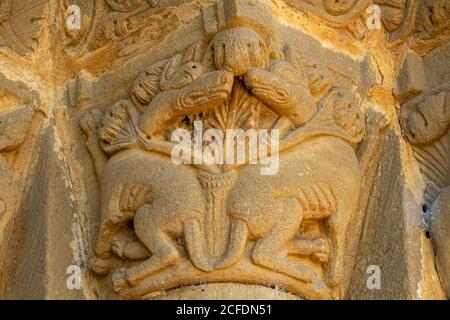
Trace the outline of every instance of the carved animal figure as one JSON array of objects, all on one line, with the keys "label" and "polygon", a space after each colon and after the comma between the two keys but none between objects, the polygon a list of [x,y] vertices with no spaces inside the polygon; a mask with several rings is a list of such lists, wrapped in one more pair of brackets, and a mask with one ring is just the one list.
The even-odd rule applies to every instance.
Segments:
[{"label": "carved animal figure", "polygon": [[[275,111],[290,120],[296,129],[281,142],[281,148],[288,149],[280,153],[279,170],[276,175],[261,176],[259,166],[246,166],[239,171],[238,178],[229,196],[227,211],[234,223],[228,254],[214,267],[224,268],[238,261],[243,253],[248,239],[258,239],[252,253],[254,263],[305,281],[314,281],[316,275],[308,268],[293,262],[286,257],[286,247],[298,230],[303,220],[326,220],[326,232],[330,239],[332,256],[327,274],[327,281],[330,286],[338,286],[341,282],[346,231],[350,216],[357,205],[360,181],[360,168],[358,160],[349,140],[359,141],[362,137],[364,125],[362,117],[352,104],[343,99],[330,98],[316,118],[324,117],[325,122],[322,127],[319,121],[311,120],[302,127],[308,118],[305,116],[313,111],[312,98],[305,89],[301,82],[290,73],[288,63],[274,62],[267,70],[253,69],[246,74],[244,81],[249,90]],[[298,251],[303,252],[310,243],[297,241]],[[330,158],[330,150],[334,156]],[[307,127],[313,122],[312,128]]]},{"label": "carved animal figure", "polygon": [[[280,155],[280,171],[274,176],[261,176],[259,166],[246,166],[238,171],[238,178],[228,197],[227,212],[232,220],[230,240],[227,254],[214,264],[214,269],[226,268],[242,258],[248,239],[258,239],[252,253],[253,263],[307,282],[321,282],[315,272],[308,266],[293,262],[286,257],[287,250],[307,256],[328,251],[327,245],[317,239],[292,241],[303,220],[326,220],[326,230],[332,245],[333,258],[328,269],[328,283],[336,287],[341,281],[343,262],[343,250],[348,220],[357,204],[360,179],[360,169],[358,160],[352,147],[343,137],[356,137],[354,141],[359,141],[363,131],[363,123],[360,115],[351,104],[345,103],[345,99],[330,99],[315,119],[299,118],[298,114],[302,110],[311,114],[315,107],[301,79],[295,78],[293,73],[286,72],[292,67],[287,62],[273,61],[266,70],[252,69],[243,77],[248,89],[279,114],[286,116],[297,129],[292,131],[286,143],[293,146]],[[151,207],[143,206],[138,212],[146,212],[147,219],[157,214]],[[117,275],[116,281],[129,282],[128,271]],[[333,150],[335,156],[330,160],[329,151]]]},{"label": "carved animal figure", "polygon": [[[323,136],[309,139],[281,154],[278,174],[265,176],[260,175],[260,166],[247,166],[240,170],[236,183],[230,194],[228,202],[228,213],[236,222],[228,254],[216,267],[223,268],[238,260],[242,255],[247,239],[259,239],[253,250],[252,257],[255,263],[305,281],[311,281],[314,277],[308,269],[288,261],[284,251],[288,243],[297,232],[303,220],[320,220],[326,218],[326,230],[331,242],[331,265],[329,269],[329,283],[335,285],[339,284],[343,265],[343,251],[345,244],[345,235],[349,217],[355,208],[358,199],[360,176],[359,164],[353,149],[348,143],[336,137]],[[330,150],[334,151],[330,158]],[[244,193],[246,198],[241,198]]]},{"label": "carved animal figure", "polygon": [[[128,244],[116,245],[117,253],[148,258],[143,263],[130,269],[117,271],[113,276],[114,288],[119,290],[128,285],[133,285],[161,269],[177,262],[179,258],[174,239],[184,236],[187,251],[194,265],[205,272],[227,267],[241,258],[249,238],[257,241],[252,253],[253,263],[290,276],[305,282],[322,282],[310,266],[292,262],[286,256],[288,250],[308,255],[327,251],[326,244],[311,240],[292,241],[304,220],[326,220],[325,233],[329,235],[333,250],[333,258],[328,269],[328,283],[333,286],[340,283],[345,233],[349,218],[357,202],[360,173],[358,160],[349,142],[358,142],[362,136],[361,117],[351,104],[332,99],[317,112],[315,97],[311,96],[308,80],[286,61],[257,61],[249,66],[242,66],[239,61],[223,60],[220,55],[230,57],[215,48],[214,53],[215,66],[219,65],[228,71],[197,72],[204,66],[195,63],[185,64],[180,67],[176,57],[168,62],[161,62],[138,79],[133,94],[134,107],[125,112],[118,110],[111,114],[112,121],[105,117],[102,140],[110,145],[122,140],[120,133],[126,127],[138,135],[137,143],[129,144],[147,150],[126,150],[113,154],[102,173],[102,223],[96,250],[97,262],[92,268],[98,273],[106,273],[105,261],[111,256],[113,238],[124,222],[134,218],[134,226],[137,237],[144,244],[145,249]],[[215,108],[229,96],[234,79],[233,74],[242,76],[245,85],[252,94],[280,116],[276,125],[283,128],[282,153],[280,157],[280,170],[276,176],[261,176],[259,166],[247,166],[240,169],[236,183],[229,196],[227,209],[232,221],[229,247],[225,256],[214,261],[205,258],[200,223],[205,201],[194,167],[176,167],[168,158],[149,150],[156,150],[166,129],[181,117]],[[241,42],[228,42],[224,50],[237,50]],[[248,48],[249,52],[257,44],[264,59],[266,52],[263,45],[258,41]],[[229,34],[225,32],[213,40],[214,45],[226,40]],[[257,38],[245,30],[243,40]],[[330,150],[335,151],[335,158],[329,159]],[[151,189],[151,199],[144,194]],[[241,199],[242,194],[249,195],[245,200]]]},{"label": "carved animal figure", "polygon": [[[152,152],[133,149],[119,152],[109,160],[103,172],[101,186],[102,221],[96,248],[96,256],[101,259],[110,259],[113,237],[127,221],[134,219],[134,229],[137,237],[145,246],[148,251],[152,253],[151,257],[136,267],[127,270],[126,279],[130,284],[135,284],[142,279],[166,266],[174,264],[179,260],[179,254],[175,247],[176,239],[184,237],[191,261],[200,269],[210,269],[206,261],[200,261],[203,256],[201,246],[199,220],[204,211],[204,201],[202,191],[197,179],[195,167],[186,166],[174,166],[169,157]],[[138,186],[149,186],[151,198],[132,207],[128,214],[124,214],[123,208],[127,202],[125,198],[130,198],[133,194],[133,187],[139,191]]]},{"label": "carved animal figure", "polygon": [[[119,101],[103,119],[103,123],[97,130],[100,110],[89,111],[81,122],[82,127],[88,135],[87,146],[96,164],[101,187],[102,211],[101,224],[93,262],[91,268],[96,274],[103,275],[108,273],[113,239],[128,222],[134,218],[135,231],[138,238],[153,255],[140,265],[127,271],[127,281],[132,284],[160,269],[177,261],[179,257],[173,243],[175,238],[184,236],[191,260],[200,269],[210,270],[208,263],[202,260],[203,255],[200,247],[198,217],[204,210],[204,200],[194,167],[174,166],[170,158],[164,155],[148,151],[151,145],[158,145],[158,141],[154,141],[145,136],[138,126],[139,119],[144,132],[151,136],[162,135],[168,123],[177,118],[209,108],[213,108],[224,101],[230,93],[234,78],[226,71],[216,71],[200,74],[194,66],[201,68],[197,63],[188,63],[180,66],[172,72],[166,72],[174,66],[169,63],[165,68],[160,64],[150,70],[137,82],[135,96],[142,105],[133,104],[129,101]],[[165,89],[159,92],[153,91],[155,76],[161,70],[157,85]],[[147,143],[145,147],[141,146],[145,151],[137,149],[143,138]],[[101,148],[113,156],[108,161]],[[160,145],[167,146],[172,144],[161,140]],[[122,280],[116,280],[116,286],[120,287]],[[142,115],[137,114],[140,109],[143,109]],[[148,102],[148,106],[143,106],[143,102]],[[126,148],[135,148],[130,150],[122,150]],[[136,212],[139,207],[143,209]]]}]

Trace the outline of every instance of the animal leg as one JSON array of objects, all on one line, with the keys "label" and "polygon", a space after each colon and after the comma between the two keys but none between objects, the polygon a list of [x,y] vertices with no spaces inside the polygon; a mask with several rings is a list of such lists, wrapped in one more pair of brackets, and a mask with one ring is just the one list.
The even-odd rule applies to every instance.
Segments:
[{"label": "animal leg", "polygon": [[326,283],[330,286],[335,287],[339,286],[343,282],[344,268],[344,251],[346,231],[345,226],[342,225],[345,222],[341,222],[341,225],[336,221],[336,217],[340,215],[336,215],[329,218],[327,222],[329,232],[329,236],[331,245],[331,251],[333,254],[330,260],[330,262],[327,266],[325,272],[325,279]]},{"label": "animal leg", "polygon": [[311,239],[295,239],[290,242],[288,248],[289,253],[301,256],[310,256],[318,260],[323,263],[328,261],[329,257],[329,247],[327,241],[321,238],[315,238]]},{"label": "animal leg", "polygon": [[148,204],[141,207],[137,212],[134,221],[136,235],[139,239],[146,247],[148,251],[153,253],[152,256],[140,264],[125,271],[119,271],[113,279],[115,290],[121,290],[126,283],[128,283],[134,286],[143,279],[160,270],[168,266],[176,264],[181,256],[176,249],[173,241],[166,233],[162,231],[160,226],[156,223],[154,218],[155,214],[155,208]]},{"label": "animal leg", "polygon": [[[109,273],[109,260],[111,259],[113,246],[112,243],[115,236],[126,227],[126,222],[132,220],[135,214],[136,210],[144,204],[152,201],[151,189],[149,186],[136,183],[116,186],[111,194],[107,189],[102,195],[106,201],[102,201],[102,218],[97,242],[95,252],[96,256],[91,263],[91,269],[98,275],[105,275]],[[119,251],[117,256],[121,256]],[[118,251],[117,245],[115,250]]]},{"label": "animal leg", "polygon": [[146,259],[151,256],[147,249],[141,242],[133,240],[119,239],[121,240],[114,240],[112,243],[112,250],[114,254],[122,259],[139,260]]},{"label": "animal leg", "polygon": [[95,256],[91,259],[90,264],[90,268],[96,275],[101,276],[105,276],[109,273],[110,269],[110,262],[112,254],[111,247],[111,242],[113,237],[117,232],[117,224],[109,218],[101,223],[97,242],[95,252]]},{"label": "animal leg", "polygon": [[287,275],[298,279],[305,282],[313,282],[316,278],[315,273],[308,267],[292,262],[287,259],[287,254],[285,250],[289,241],[294,236],[300,225],[303,213],[299,202],[293,198],[283,200],[278,206],[274,206],[270,214],[280,214],[280,216],[275,224],[272,228],[264,237],[260,238],[253,249],[252,258],[254,263],[258,265]]}]

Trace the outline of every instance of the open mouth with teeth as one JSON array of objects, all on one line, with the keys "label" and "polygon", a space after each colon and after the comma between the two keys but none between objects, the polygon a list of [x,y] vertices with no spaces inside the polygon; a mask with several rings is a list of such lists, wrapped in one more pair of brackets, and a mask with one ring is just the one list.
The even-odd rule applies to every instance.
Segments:
[{"label": "open mouth with teeth", "polygon": [[254,70],[245,80],[246,87],[255,95],[266,100],[271,101],[275,101],[279,104],[285,104],[289,103],[292,99],[292,94],[287,90],[278,86],[275,80],[267,77],[262,73],[257,74]]},{"label": "open mouth with teeth", "polygon": [[269,85],[258,84],[258,86],[251,89],[252,93],[260,97],[263,97],[270,101],[274,100],[281,104],[288,103],[291,101],[291,96],[288,91],[273,86],[269,89]]},{"label": "open mouth with teeth", "polygon": [[219,103],[224,101],[228,97],[231,92],[233,81],[230,74],[221,74],[216,81],[210,81],[217,84],[204,86],[196,90],[192,89],[186,92],[179,97],[178,105],[183,107],[183,109],[189,109],[190,112],[197,112],[194,110],[202,111],[207,103],[211,103],[211,107],[214,107],[215,103]]}]

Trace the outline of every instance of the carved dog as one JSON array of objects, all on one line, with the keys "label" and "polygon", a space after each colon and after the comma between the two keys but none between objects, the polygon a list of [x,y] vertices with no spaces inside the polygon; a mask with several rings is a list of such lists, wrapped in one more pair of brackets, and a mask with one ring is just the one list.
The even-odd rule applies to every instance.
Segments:
[{"label": "carved dog", "polygon": [[[336,137],[323,136],[309,139],[281,154],[278,174],[271,176],[260,175],[260,166],[247,166],[240,170],[234,187],[231,191],[228,202],[228,213],[235,223],[234,232],[230,237],[234,240],[230,244],[228,255],[215,267],[223,268],[238,260],[242,256],[247,239],[258,239],[252,254],[253,261],[257,264],[289,275],[309,283],[315,276],[309,269],[289,261],[286,256],[287,243],[296,235],[303,220],[317,220],[326,219],[326,230],[331,241],[332,256],[329,269],[329,283],[337,285],[340,281],[339,277],[342,273],[346,228],[348,224],[348,220],[356,206],[358,199],[360,176],[359,164],[353,149],[344,141]],[[243,194],[247,195],[245,202],[242,198]],[[333,150],[333,157],[330,157],[330,150]]]},{"label": "carved dog", "polygon": [[[203,255],[200,247],[198,217],[204,210],[204,201],[194,167],[175,167],[170,158],[159,153],[135,149],[142,137],[146,134],[152,138],[163,135],[163,129],[176,118],[217,106],[230,94],[234,77],[226,71],[215,71],[203,73],[200,65],[196,63],[186,63],[169,73],[172,60],[167,67],[160,65],[155,66],[163,72],[158,79],[158,87],[165,90],[152,92],[153,81],[158,73],[154,68],[146,72],[145,77],[141,76],[136,85],[134,105],[126,101],[105,116],[101,127],[96,131],[93,123],[98,116],[98,111],[88,113],[80,124],[88,135],[88,149],[96,163],[101,189],[101,224],[95,252],[96,256],[91,266],[92,271],[100,275],[108,274],[113,239],[130,220],[134,219],[134,228],[138,238],[152,254],[150,258],[137,267],[129,269],[126,274],[126,280],[132,284],[160,269],[177,261],[178,253],[174,246],[173,239],[184,236],[191,259],[198,268],[208,270],[212,267],[202,259]],[[150,145],[171,145],[160,140],[161,144],[146,137],[147,145],[141,149],[146,149]],[[107,161],[101,150],[101,146],[110,153],[115,153]],[[117,279],[115,287],[120,287],[124,279]],[[129,144],[124,142],[126,135],[131,135]],[[93,143],[100,136],[101,143]],[[129,150],[123,150],[124,146],[133,148]],[[140,116],[136,110],[142,110]]]},{"label": "carved dog", "polygon": [[[288,243],[293,239],[303,220],[325,220],[325,232],[330,238],[332,257],[326,271],[326,281],[331,286],[337,286],[342,282],[345,238],[349,219],[357,205],[360,181],[360,166],[354,150],[346,137],[354,137],[354,142],[359,141],[362,135],[364,123],[359,112],[351,105],[340,99],[329,98],[321,112],[326,117],[329,113],[328,122],[321,127],[319,119],[316,129],[308,130],[308,124],[314,122],[309,115],[314,112],[312,100],[301,81],[288,71],[292,69],[287,62],[274,61],[266,70],[252,69],[245,76],[244,81],[248,89],[269,107],[287,119],[295,129],[281,141],[281,148],[288,149],[280,153],[279,171],[276,175],[268,176],[260,175],[260,166],[246,166],[240,170],[234,187],[229,196],[227,211],[233,222],[233,233],[230,237],[229,251],[214,267],[224,268],[238,261],[243,253],[248,239],[258,239],[253,250],[252,259],[257,264],[308,282],[314,281],[317,277],[310,268],[291,261],[286,256]],[[297,242],[299,252],[307,251],[305,247],[312,245],[305,242]],[[246,198],[242,199],[244,193]]]}]

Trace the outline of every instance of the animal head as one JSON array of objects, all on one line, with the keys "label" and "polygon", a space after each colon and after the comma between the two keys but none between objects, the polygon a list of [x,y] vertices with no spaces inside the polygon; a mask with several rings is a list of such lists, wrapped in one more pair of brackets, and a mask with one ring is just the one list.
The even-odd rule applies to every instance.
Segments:
[{"label": "animal head", "polygon": [[361,110],[357,104],[349,96],[342,94],[337,96],[334,103],[334,107],[333,118],[336,124],[346,131],[351,137],[355,137],[360,135],[364,132],[365,128],[365,123],[362,114]]},{"label": "animal head", "polygon": [[100,140],[108,144],[114,143],[118,138],[120,134],[127,132],[128,122],[129,116],[127,110],[129,107],[127,100],[120,100],[112,105],[109,109],[104,115],[102,124],[99,129],[99,136]]},{"label": "animal head", "polygon": [[246,27],[237,27],[224,30],[215,35],[209,46],[206,55],[211,54],[216,68],[226,70],[230,72],[235,76],[242,75],[252,68],[265,68],[268,62],[269,52],[268,48],[263,38],[255,31]]},{"label": "animal head", "polygon": [[165,67],[161,75],[159,84],[161,91],[166,91],[174,89],[179,89],[189,85],[199,77],[204,71],[203,65],[199,62],[194,61],[185,63],[182,63],[182,55],[177,55],[170,59]]},{"label": "animal head", "polygon": [[185,62],[186,58],[179,55],[175,55],[174,57],[162,60],[153,64],[145,71],[141,73],[135,81],[132,91],[132,99],[137,107],[148,105],[158,93],[171,90],[183,88],[191,84],[205,72],[205,69],[200,62],[192,61]]}]

